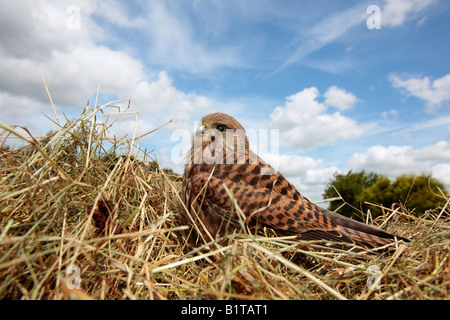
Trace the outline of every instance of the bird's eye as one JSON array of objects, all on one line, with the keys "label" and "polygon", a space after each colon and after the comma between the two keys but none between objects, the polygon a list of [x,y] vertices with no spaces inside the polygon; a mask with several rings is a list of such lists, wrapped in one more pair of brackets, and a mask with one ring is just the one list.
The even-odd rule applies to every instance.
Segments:
[{"label": "bird's eye", "polygon": [[217,128],[218,131],[223,132],[225,131],[225,127],[221,125],[218,125]]}]

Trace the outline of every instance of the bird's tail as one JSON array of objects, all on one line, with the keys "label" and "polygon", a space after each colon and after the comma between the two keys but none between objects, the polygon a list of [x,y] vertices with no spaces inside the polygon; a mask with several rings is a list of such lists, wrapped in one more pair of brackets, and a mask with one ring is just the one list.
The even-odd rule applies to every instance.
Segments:
[{"label": "bird's tail", "polygon": [[316,230],[309,232],[309,231],[302,234],[302,239],[311,240],[325,240],[343,242],[365,247],[377,247],[387,245],[396,241],[397,240],[401,240],[409,242],[409,240],[391,234],[380,229],[354,220],[333,212],[320,208],[324,215],[326,215],[336,227],[332,230]]}]

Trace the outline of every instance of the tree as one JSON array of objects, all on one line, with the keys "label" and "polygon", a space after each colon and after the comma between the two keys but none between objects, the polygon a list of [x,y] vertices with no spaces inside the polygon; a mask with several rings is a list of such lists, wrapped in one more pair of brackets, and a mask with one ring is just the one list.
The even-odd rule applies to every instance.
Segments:
[{"label": "tree", "polygon": [[[441,195],[440,189],[446,196],[447,194],[444,184],[437,179],[433,178],[430,174],[423,173],[419,176],[409,175],[402,175],[398,177],[392,182],[387,177],[383,177],[378,180],[370,187],[363,191],[362,198],[368,202],[390,208],[394,203],[401,204],[410,210],[414,210],[416,215],[422,214],[427,210],[436,208],[445,203],[447,201]],[[370,206],[371,211],[374,216],[381,214],[381,209],[374,206]]]},{"label": "tree", "polygon": [[[333,179],[328,183],[323,196],[325,198],[331,198],[338,197],[340,193],[343,200],[331,201],[328,209],[352,218],[361,219],[360,211],[365,212],[370,208],[372,217],[376,217],[382,213],[380,206],[391,208],[393,204],[400,204],[412,211],[417,215],[423,214],[426,210],[433,209],[445,204],[446,200],[441,194],[442,191],[447,198],[448,196],[444,184],[437,179],[433,178],[430,174],[423,173],[419,176],[411,175],[402,175],[392,181],[387,177],[372,172],[368,174],[364,171],[354,173],[350,171],[346,174],[340,174],[336,172]],[[348,204],[343,206],[344,202]]]},{"label": "tree", "polygon": [[373,185],[381,176],[373,172],[367,173],[364,170],[360,172],[354,172],[350,171],[346,174],[334,173],[334,179],[331,179],[327,185],[323,197],[326,199],[338,197],[340,195],[346,203],[350,204],[351,206],[346,205],[342,206],[344,202],[341,200],[330,202],[328,209],[332,211],[338,210],[339,213],[349,217],[360,218],[360,214],[352,206],[358,209],[360,209],[364,201],[363,198],[363,191]]}]

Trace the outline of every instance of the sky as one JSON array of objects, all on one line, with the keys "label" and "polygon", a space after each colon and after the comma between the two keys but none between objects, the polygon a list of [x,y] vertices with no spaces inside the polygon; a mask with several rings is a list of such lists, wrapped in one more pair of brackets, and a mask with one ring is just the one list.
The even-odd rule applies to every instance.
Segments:
[{"label": "sky", "polygon": [[[430,173],[450,187],[450,2],[443,0],[368,0],[242,1],[194,0],[150,1],[73,0],[67,1],[18,0],[3,2],[0,17],[0,120],[10,125],[24,125],[35,136],[41,135],[53,130],[55,116],[42,80],[46,80],[59,120],[79,117],[88,101],[93,106],[98,91],[98,106],[119,99],[131,99],[130,107],[107,134],[130,137],[150,132],[173,118],[169,124],[139,140],[138,145],[153,151],[162,166],[181,174],[183,170],[183,155],[190,146],[191,136],[200,118],[209,113],[222,112],[232,115],[251,133],[251,147],[288,178],[302,193],[313,201],[321,201],[323,190],[335,172],[372,171],[394,178],[402,174]],[[127,103],[117,103],[123,112]],[[104,112],[118,112],[114,107]]]}]

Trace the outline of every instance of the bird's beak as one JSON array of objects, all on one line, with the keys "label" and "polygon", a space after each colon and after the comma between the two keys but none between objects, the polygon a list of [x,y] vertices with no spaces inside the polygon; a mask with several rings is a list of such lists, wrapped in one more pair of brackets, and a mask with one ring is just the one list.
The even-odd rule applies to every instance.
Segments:
[{"label": "bird's beak", "polygon": [[204,125],[201,125],[197,130],[196,134],[199,135],[204,135],[206,132],[207,131]]}]

